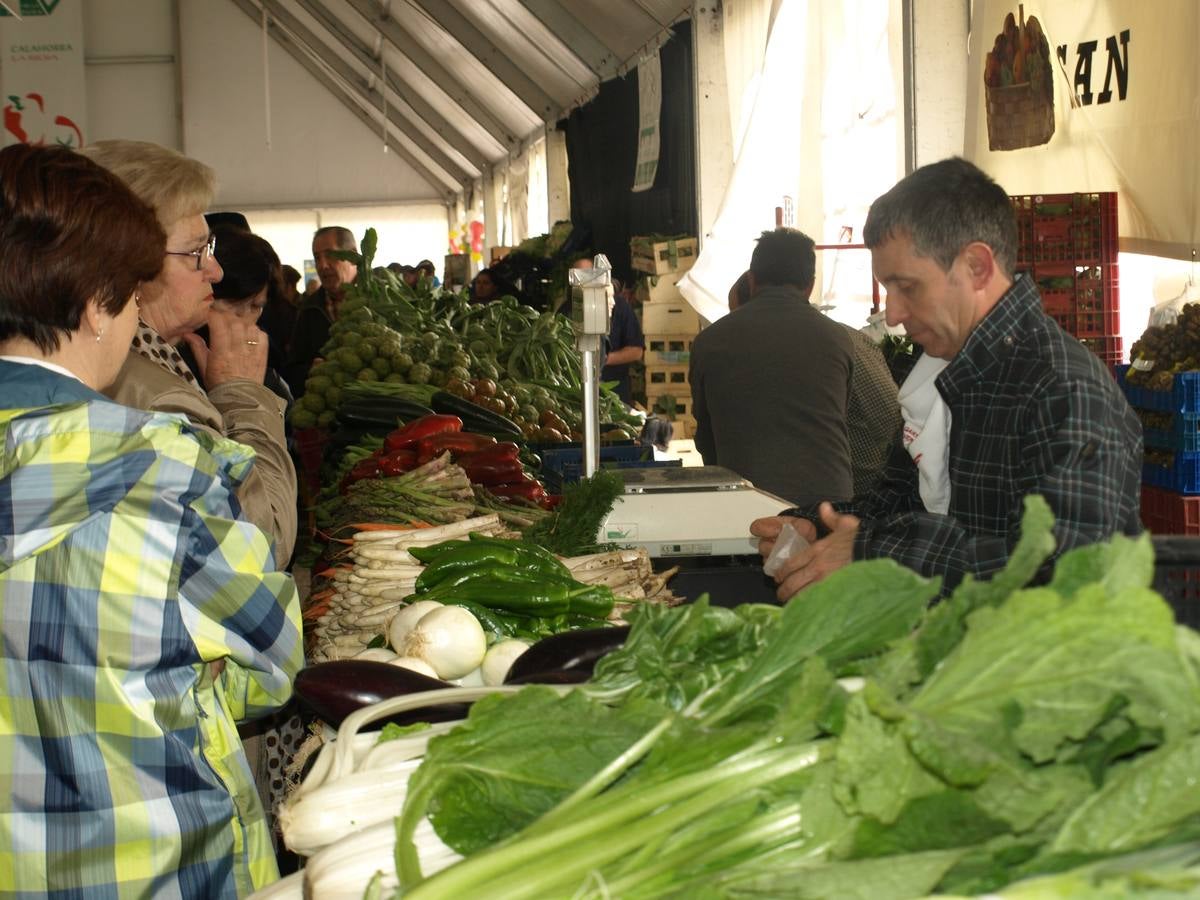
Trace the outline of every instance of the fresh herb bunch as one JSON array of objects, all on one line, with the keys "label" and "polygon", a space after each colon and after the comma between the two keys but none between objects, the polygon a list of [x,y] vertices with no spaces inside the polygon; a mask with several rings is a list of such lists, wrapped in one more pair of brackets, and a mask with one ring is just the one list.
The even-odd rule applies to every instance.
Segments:
[{"label": "fresh herb bunch", "polygon": [[560,556],[570,557],[606,550],[610,545],[597,543],[599,527],[624,491],[624,481],[617,472],[601,468],[591,477],[565,487],[562,501],[551,516],[542,519],[523,531],[523,537]]}]

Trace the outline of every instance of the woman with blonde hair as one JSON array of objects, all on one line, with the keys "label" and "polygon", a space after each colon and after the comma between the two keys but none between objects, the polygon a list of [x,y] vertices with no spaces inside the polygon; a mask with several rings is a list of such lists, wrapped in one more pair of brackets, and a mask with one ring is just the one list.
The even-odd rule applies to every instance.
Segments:
[{"label": "woman with blonde hair", "polygon": [[[284,402],[264,385],[269,342],[256,323],[229,310],[213,310],[212,284],[219,282],[223,273],[214,255],[214,240],[203,215],[215,195],[215,175],[208,166],[159,145],[139,141],[114,140],[94,142],[81,152],[117,176],[152,208],[167,237],[163,266],[159,276],[143,288],[139,309],[140,319],[128,360],[107,394],[118,402],[140,409],[180,413],[198,426],[251,447],[256,452],[253,468],[236,493],[245,516],[273,539],[275,563],[284,567],[291,556],[296,534],[296,477],[284,437]],[[175,348],[186,340],[202,374],[196,378]],[[210,341],[206,343],[193,333],[207,323]]]},{"label": "woman with blonde hair", "polygon": [[137,297],[160,278],[169,245],[153,211],[113,175],[71,150],[19,144],[0,150],[0,572],[0,797],[0,896],[235,898],[277,880],[279,869],[234,722],[267,713],[286,702],[302,660],[298,599],[290,576],[273,570],[267,538],[239,516],[232,492],[253,462],[248,448],[195,427],[179,416],[140,411],[116,404],[99,393],[118,377],[139,327]]}]

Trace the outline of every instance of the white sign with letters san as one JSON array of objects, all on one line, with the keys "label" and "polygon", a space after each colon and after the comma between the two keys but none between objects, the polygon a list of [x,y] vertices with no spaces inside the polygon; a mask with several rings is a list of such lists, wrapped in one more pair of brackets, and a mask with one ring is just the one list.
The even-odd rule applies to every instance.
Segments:
[{"label": "white sign with letters san", "polygon": [[1195,64],[1194,38],[1200,31],[1200,3],[1184,0],[976,0],[973,9],[970,51],[965,155],[992,175],[1011,194],[1031,194],[1118,191],[1121,250],[1187,258],[1200,241],[1200,181],[1196,178],[1195,149],[1200,141],[1200,69]]},{"label": "white sign with letters san", "polygon": [[0,68],[0,90],[3,100],[3,146],[18,143],[80,147],[86,142],[86,94],[84,74],[83,19],[82,0],[7,0],[7,5],[19,13],[20,19],[0,7],[0,46],[4,50]]}]

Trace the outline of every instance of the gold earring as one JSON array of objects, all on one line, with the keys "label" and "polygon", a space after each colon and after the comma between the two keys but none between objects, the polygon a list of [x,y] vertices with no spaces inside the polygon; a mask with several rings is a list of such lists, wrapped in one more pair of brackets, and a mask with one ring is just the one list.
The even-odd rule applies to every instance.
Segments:
[{"label": "gold earring", "polygon": [[103,334],[103,327],[97,333],[96,338],[96,342],[100,344]]}]

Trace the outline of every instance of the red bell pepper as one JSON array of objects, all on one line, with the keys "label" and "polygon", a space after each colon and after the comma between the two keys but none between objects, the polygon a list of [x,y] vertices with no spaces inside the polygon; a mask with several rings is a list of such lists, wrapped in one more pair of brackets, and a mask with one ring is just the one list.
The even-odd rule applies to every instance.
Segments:
[{"label": "red bell pepper", "polygon": [[377,462],[383,476],[392,476],[404,474],[417,466],[418,453],[414,450],[396,450],[381,456]]},{"label": "red bell pepper", "polygon": [[386,452],[405,449],[415,449],[420,440],[439,434],[461,432],[463,427],[462,419],[452,415],[432,414],[413,421],[386,435],[384,447]]},{"label": "red bell pepper", "polygon": [[531,478],[530,480],[517,483],[499,484],[487,486],[487,490],[495,496],[508,499],[526,499],[540,504],[549,496],[541,484]]},{"label": "red bell pepper", "polygon": [[459,460],[459,463],[472,483],[487,486],[497,484],[518,484],[533,479],[525,473],[522,465],[518,459],[482,460],[473,458],[469,460]]},{"label": "red bell pepper", "polygon": [[456,462],[465,468],[476,462],[494,462],[506,460],[517,460],[520,452],[519,447],[511,441],[506,441],[485,446],[480,450],[456,456]]},{"label": "red bell pepper", "polygon": [[377,456],[373,455],[361,460],[353,466],[349,472],[345,475],[339,485],[339,490],[343,493],[353,483],[361,480],[381,477],[383,473]]},{"label": "red bell pepper", "polygon": [[465,432],[460,433],[444,432],[423,438],[417,443],[418,461],[424,463],[448,450],[457,455],[477,452],[497,442],[493,437]]}]

